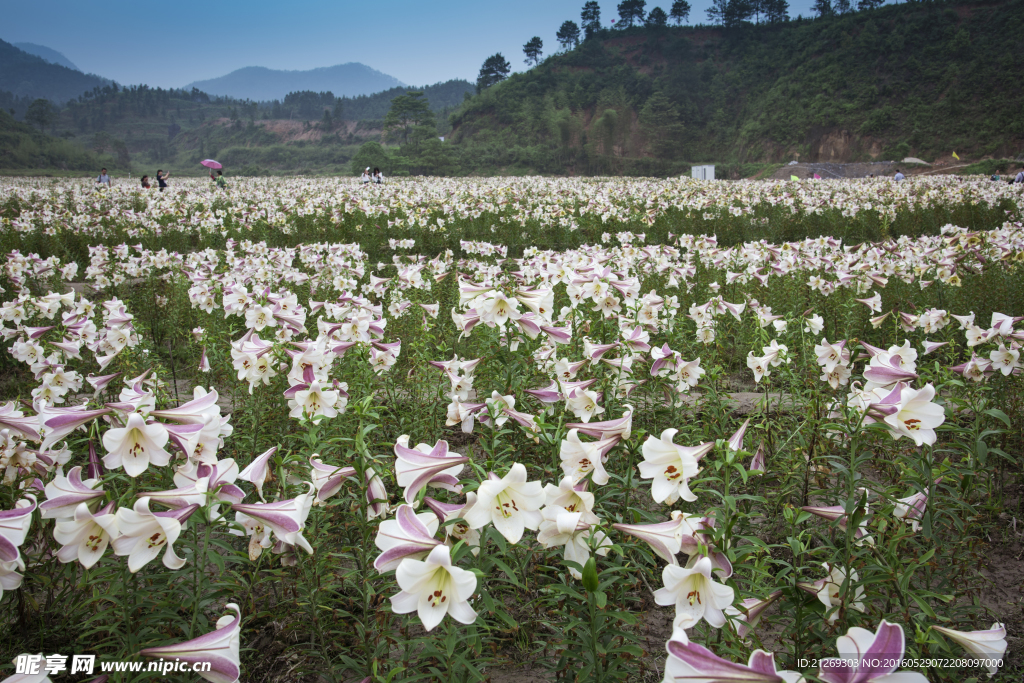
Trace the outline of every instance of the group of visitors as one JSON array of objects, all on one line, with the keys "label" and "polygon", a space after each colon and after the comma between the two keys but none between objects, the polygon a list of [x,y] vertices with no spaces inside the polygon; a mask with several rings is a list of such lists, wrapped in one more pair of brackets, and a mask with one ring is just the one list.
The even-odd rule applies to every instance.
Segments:
[{"label": "group of visitors", "polygon": [[[156,173],[156,178],[160,192],[168,187],[167,180],[171,174],[160,169]],[[100,175],[96,178],[96,183],[102,186],[111,187],[111,179],[106,168],[102,168]],[[151,189],[150,177],[144,174],[141,178],[141,187],[144,189]]]},{"label": "group of visitors", "polygon": [[[168,187],[167,180],[170,174],[169,172],[165,172],[161,169],[158,169],[156,176],[159,189],[161,192]],[[151,185],[150,180],[148,175],[143,175],[141,179],[141,187],[144,189],[150,189]]]},{"label": "group of visitors", "polygon": [[[1011,184],[1019,184],[1024,185],[1024,167],[1022,167],[1013,179],[1008,181]],[[894,180],[898,182],[904,180],[906,176],[898,169],[897,169],[894,176]],[[1001,179],[998,174],[993,174],[991,180],[999,182]],[[868,177],[873,177],[873,173],[872,175]]]},{"label": "group of visitors", "polygon": [[[1008,181],[1010,185],[1011,184],[1019,184],[1024,185],[1024,167],[1022,167],[1013,179]],[[999,174],[993,174],[990,180],[998,182],[1002,179]]]},{"label": "group of visitors", "polygon": [[366,167],[361,176],[361,183],[364,185],[373,183],[374,184],[384,184],[384,178],[382,173],[379,168],[374,167],[371,173],[371,167]]},{"label": "group of visitors", "polygon": [[[215,176],[212,170],[209,177],[219,189],[227,189],[227,183],[222,170],[217,170]],[[167,180],[170,176],[170,172],[165,172],[160,168],[156,174],[156,180],[159,190],[162,191],[169,187]],[[102,168],[100,174],[96,179],[96,183],[101,186],[111,187],[111,179],[106,168]],[[152,187],[149,175],[143,175],[141,178],[141,185],[142,189],[149,189]]]}]

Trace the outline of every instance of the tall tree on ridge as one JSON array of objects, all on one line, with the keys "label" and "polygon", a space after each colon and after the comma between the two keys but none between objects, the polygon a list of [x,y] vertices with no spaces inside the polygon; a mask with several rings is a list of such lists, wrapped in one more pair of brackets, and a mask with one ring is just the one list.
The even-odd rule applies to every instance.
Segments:
[{"label": "tall tree on ridge", "polygon": [[675,22],[678,25],[687,20],[691,11],[691,4],[685,0],[675,0],[672,5],[670,10],[669,15]]},{"label": "tall tree on ridge", "polygon": [[816,0],[812,6],[812,10],[817,14],[819,18],[823,18],[835,15],[835,11],[831,1],[831,0]]},{"label": "tall tree on ridge", "polygon": [[767,23],[781,23],[789,20],[788,10],[789,6],[787,0],[763,0],[764,6],[765,18]]},{"label": "tall tree on ridge", "polygon": [[659,7],[654,7],[649,13],[644,23],[649,27],[659,28],[662,27],[667,26],[668,20],[668,15]]},{"label": "tall tree on ridge", "polygon": [[556,38],[563,49],[569,50],[578,47],[580,39],[580,28],[575,22],[568,20],[561,25],[559,30],[556,34]]},{"label": "tall tree on ridge", "polygon": [[590,38],[601,28],[600,21],[601,12],[598,2],[591,0],[584,4],[581,13],[581,26],[585,34],[585,38]]},{"label": "tall tree on ridge", "polygon": [[535,36],[528,41],[523,47],[523,51],[526,56],[525,62],[528,66],[531,65],[535,66],[539,63],[542,53],[543,43],[540,37]]},{"label": "tall tree on ridge", "polygon": [[398,141],[402,144],[406,144],[410,138],[410,134],[415,128],[423,126],[436,126],[435,114],[431,111],[429,104],[422,91],[409,91],[393,99],[389,110],[383,121],[384,136],[389,139]]},{"label": "tall tree on ridge", "polygon": [[645,14],[646,0],[624,0],[619,3],[617,8],[620,19],[619,26],[631,27],[644,21]]},{"label": "tall tree on ridge", "polygon": [[487,88],[505,79],[511,71],[511,66],[501,53],[497,53],[485,60],[480,70],[477,81],[477,89],[478,93]]},{"label": "tall tree on ridge", "polygon": [[706,11],[708,19],[712,24],[721,25],[725,25],[728,12],[728,4],[729,0],[712,0],[712,4]]}]

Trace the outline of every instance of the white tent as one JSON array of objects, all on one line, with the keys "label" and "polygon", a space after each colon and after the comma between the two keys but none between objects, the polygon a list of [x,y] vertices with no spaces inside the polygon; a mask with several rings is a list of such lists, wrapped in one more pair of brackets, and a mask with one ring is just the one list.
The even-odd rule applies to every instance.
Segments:
[{"label": "white tent", "polygon": [[691,175],[693,179],[706,180],[715,180],[715,165],[694,165],[691,169]]}]

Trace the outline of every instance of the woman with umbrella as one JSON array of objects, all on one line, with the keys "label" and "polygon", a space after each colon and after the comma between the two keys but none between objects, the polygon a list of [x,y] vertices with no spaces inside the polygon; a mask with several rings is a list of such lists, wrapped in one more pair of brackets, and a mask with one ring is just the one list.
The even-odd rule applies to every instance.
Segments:
[{"label": "woman with umbrella", "polygon": [[[221,164],[211,159],[208,159],[201,162],[201,165],[211,169],[210,174],[211,180],[215,182],[216,186],[221,189],[227,189],[226,181],[223,175]],[[213,170],[218,171],[215,177]]]}]

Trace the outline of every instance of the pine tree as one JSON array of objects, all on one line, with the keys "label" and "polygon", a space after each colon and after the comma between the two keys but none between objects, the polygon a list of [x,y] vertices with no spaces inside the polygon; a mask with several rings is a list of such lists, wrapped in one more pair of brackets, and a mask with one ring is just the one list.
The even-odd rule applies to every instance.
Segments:
[{"label": "pine tree", "polygon": [[528,41],[523,47],[523,51],[526,56],[525,64],[530,65],[536,66],[539,63],[542,52],[543,43],[540,37],[535,36]]},{"label": "pine tree", "polygon": [[585,33],[586,38],[592,37],[601,28],[600,23],[601,12],[598,2],[591,0],[584,4],[581,13],[581,26]]},{"label": "pine tree", "polygon": [[574,21],[564,21],[559,30],[556,34],[556,38],[564,50],[573,49],[579,45],[580,35],[580,28]]},{"label": "pine tree", "polygon": [[679,25],[688,19],[691,11],[690,3],[685,0],[675,0],[672,5],[669,14],[678,26]]},{"label": "pine tree", "polygon": [[479,92],[505,79],[511,71],[511,66],[500,52],[486,59],[480,70],[477,81],[477,91]]}]

